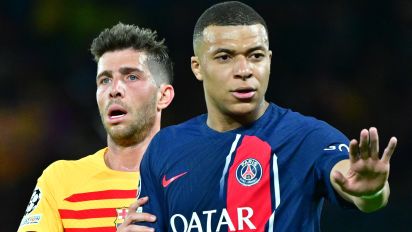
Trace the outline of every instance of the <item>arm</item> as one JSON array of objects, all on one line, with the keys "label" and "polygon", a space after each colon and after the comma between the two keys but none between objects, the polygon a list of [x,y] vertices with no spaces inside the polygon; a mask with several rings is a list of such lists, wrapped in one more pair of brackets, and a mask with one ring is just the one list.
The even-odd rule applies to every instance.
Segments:
[{"label": "arm", "polygon": [[41,176],[34,190],[25,213],[19,226],[18,232],[33,231],[50,231],[63,232],[63,228],[61,219],[56,206],[54,199],[51,194],[51,193],[44,182],[44,176]]},{"label": "arm", "polygon": [[379,142],[377,129],[372,127],[369,130],[363,129],[360,134],[360,141],[352,140],[349,146],[349,159],[338,162],[332,169],[330,176],[331,183],[338,194],[348,201],[354,203],[362,212],[371,212],[383,207],[387,204],[390,191],[388,180],[390,163],[390,159],[395,149],[397,142],[396,138],[392,137],[381,158],[379,156]]}]

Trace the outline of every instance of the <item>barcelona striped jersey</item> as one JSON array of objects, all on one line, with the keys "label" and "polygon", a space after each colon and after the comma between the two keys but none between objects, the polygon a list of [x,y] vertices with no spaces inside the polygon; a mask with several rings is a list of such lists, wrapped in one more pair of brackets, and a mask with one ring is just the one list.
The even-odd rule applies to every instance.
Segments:
[{"label": "barcelona striped jersey", "polygon": [[127,214],[127,210],[129,206],[136,198],[136,181],[139,177],[139,172],[126,172],[111,170],[105,165],[104,156],[106,149],[102,149],[94,154],[75,161],[69,161],[63,160],[55,162],[45,169],[38,181],[23,218],[18,231],[50,231],[57,232],[61,231],[70,232],[115,232],[117,227],[123,222]]}]

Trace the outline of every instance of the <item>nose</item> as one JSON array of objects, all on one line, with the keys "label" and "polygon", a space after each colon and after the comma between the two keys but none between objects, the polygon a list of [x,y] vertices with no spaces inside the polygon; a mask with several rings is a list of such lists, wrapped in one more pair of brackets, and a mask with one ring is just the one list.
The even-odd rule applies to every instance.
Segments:
[{"label": "nose", "polygon": [[246,57],[241,55],[241,56],[236,57],[234,68],[234,74],[235,78],[239,78],[243,80],[244,80],[251,77],[252,75],[252,70],[250,66],[250,64]]},{"label": "nose", "polygon": [[110,93],[109,93],[111,98],[123,98],[125,93],[124,83],[120,80],[116,78],[114,78],[111,86]]}]

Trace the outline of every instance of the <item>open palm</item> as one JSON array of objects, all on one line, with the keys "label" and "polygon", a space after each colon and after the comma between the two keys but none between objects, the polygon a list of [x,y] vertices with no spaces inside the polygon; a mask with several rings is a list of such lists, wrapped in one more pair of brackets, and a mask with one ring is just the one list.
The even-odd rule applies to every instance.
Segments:
[{"label": "open palm", "polygon": [[345,175],[337,171],[334,176],[336,182],[341,188],[345,192],[353,196],[362,196],[374,194],[382,189],[388,179],[390,167],[390,159],[395,149],[398,140],[394,137],[391,138],[381,157],[379,155],[379,141],[377,129],[373,127],[368,130],[363,129],[360,134],[360,138],[359,142],[355,139],[350,142],[349,149],[350,169]]}]

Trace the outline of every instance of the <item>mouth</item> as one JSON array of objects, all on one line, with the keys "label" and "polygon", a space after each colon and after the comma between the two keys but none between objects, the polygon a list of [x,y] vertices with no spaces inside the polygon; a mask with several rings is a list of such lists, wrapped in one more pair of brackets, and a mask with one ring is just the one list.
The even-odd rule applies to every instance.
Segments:
[{"label": "mouth", "polygon": [[108,116],[109,120],[114,120],[122,118],[126,115],[127,115],[127,110],[122,107],[123,106],[117,105],[111,105],[108,110]]},{"label": "mouth", "polygon": [[256,92],[256,89],[249,87],[245,87],[241,88],[238,88],[232,91],[231,91],[233,96],[238,99],[241,100],[248,100],[252,99]]}]

